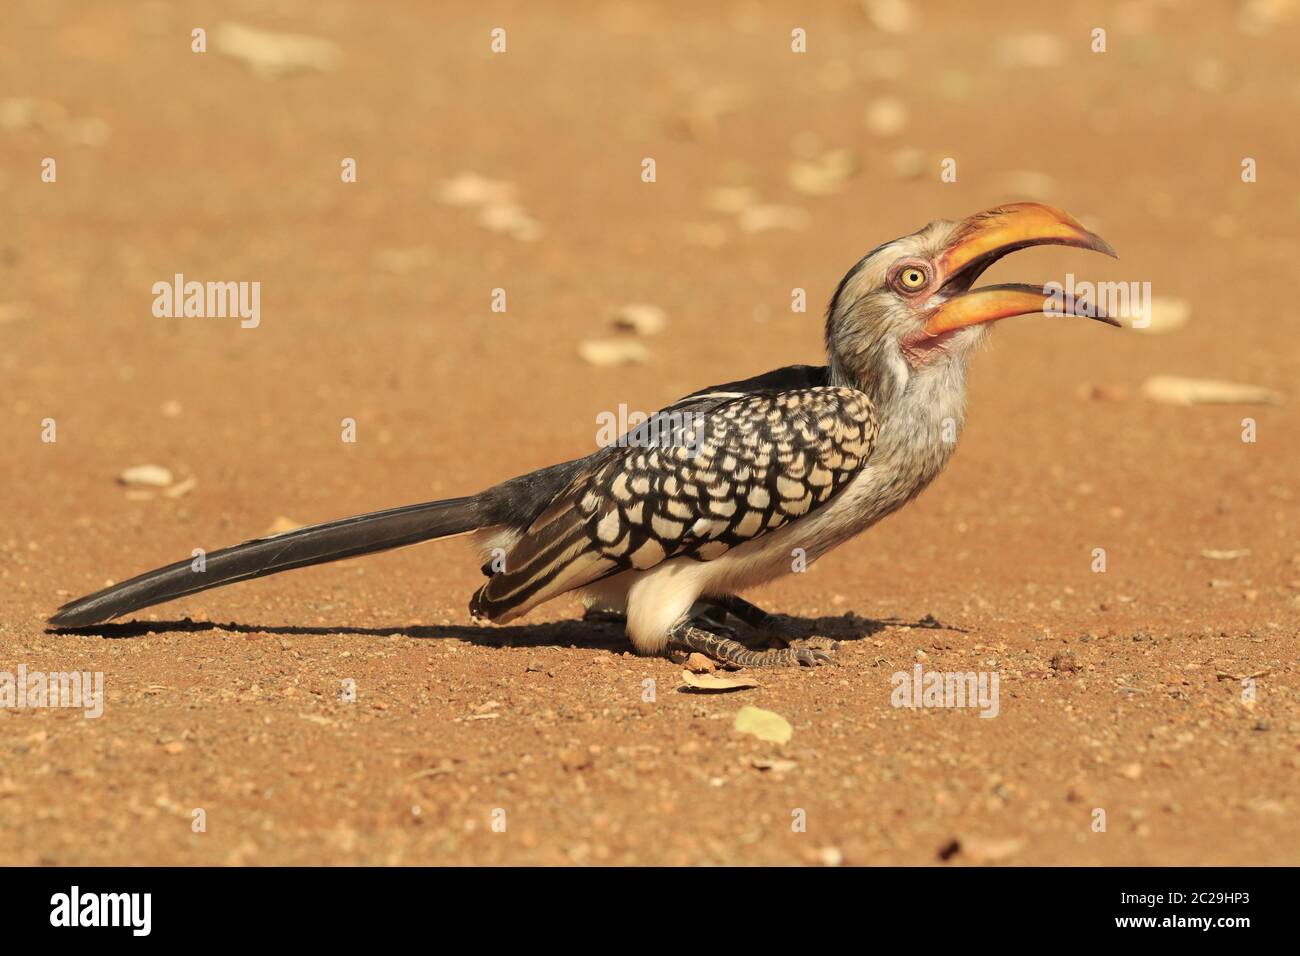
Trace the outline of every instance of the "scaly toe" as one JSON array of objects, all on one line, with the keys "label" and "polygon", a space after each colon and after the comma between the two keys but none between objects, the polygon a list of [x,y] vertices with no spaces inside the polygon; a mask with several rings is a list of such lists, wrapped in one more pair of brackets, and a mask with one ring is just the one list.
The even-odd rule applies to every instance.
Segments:
[{"label": "scaly toe", "polygon": [[827,663],[837,663],[834,653],[839,649],[837,643],[828,649],[817,647],[802,647],[795,650],[795,658],[800,665],[812,667]]}]

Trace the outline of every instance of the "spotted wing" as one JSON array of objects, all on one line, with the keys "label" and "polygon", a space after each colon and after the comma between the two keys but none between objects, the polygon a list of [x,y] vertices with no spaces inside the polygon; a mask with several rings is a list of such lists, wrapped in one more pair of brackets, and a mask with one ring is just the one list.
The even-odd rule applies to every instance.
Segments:
[{"label": "spotted wing", "polygon": [[826,386],[739,396],[706,406],[684,402],[665,410],[620,439],[620,447],[606,448],[533,523],[506,556],[504,570],[493,575],[472,603],[476,615],[505,620],[561,593],[629,569],[645,570],[676,556],[708,561],[824,506],[859,471],[874,446],[878,426],[869,397],[853,388]]}]

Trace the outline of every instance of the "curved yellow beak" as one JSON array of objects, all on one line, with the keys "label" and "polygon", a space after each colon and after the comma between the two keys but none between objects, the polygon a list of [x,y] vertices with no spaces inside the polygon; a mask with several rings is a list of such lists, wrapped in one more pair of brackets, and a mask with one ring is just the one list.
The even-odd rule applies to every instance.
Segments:
[{"label": "curved yellow beak", "polygon": [[966,219],[954,242],[937,260],[946,284],[960,291],[939,304],[926,321],[925,332],[932,336],[977,324],[994,321],[1011,316],[1044,312],[1054,315],[1080,315],[1115,325],[1119,324],[1094,307],[1080,312],[1071,298],[1033,285],[1009,284],[970,290],[971,285],[985,269],[1007,254],[1030,246],[1051,244],[1086,248],[1119,258],[1108,242],[1088,230],[1063,210],[1044,204],[1026,202],[999,206]]}]

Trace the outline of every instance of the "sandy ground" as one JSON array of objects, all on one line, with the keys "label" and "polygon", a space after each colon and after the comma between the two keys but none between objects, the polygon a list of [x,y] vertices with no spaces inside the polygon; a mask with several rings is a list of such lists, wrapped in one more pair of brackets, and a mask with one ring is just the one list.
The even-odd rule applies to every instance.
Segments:
[{"label": "sandy ground", "polygon": [[[1286,120],[1300,105],[1296,4],[919,4],[912,24],[839,1],[808,11],[758,3],[448,4],[405,2],[54,3],[11,0],[0,37],[0,356],[5,517],[0,530],[0,670],[102,671],[105,712],[0,707],[0,862],[28,864],[1068,864],[1296,863],[1300,612],[1295,383],[1300,367],[1288,290],[1300,255],[1300,145]],[[63,600],[166,562],[261,534],[280,518],[303,523],[460,493],[591,450],[601,411],[655,408],[691,390],[794,362],[821,361],[820,312],[845,269],[878,242],[1009,199],[1043,199],[1071,210],[1120,249],[1119,263],[1068,250],[1031,250],[997,265],[991,280],[1134,279],[1191,310],[1183,328],[1147,335],[1029,317],[1005,322],[973,364],[969,424],[949,470],[914,504],[808,570],[749,596],[842,643],[840,667],[757,673],[761,687],[720,696],[683,692],[680,665],[632,656],[618,628],[582,622],[579,602],[561,599],[504,628],[472,625],[465,604],[481,576],[462,541],[439,543],[212,591],[82,635],[48,633],[43,620]],[[187,278],[261,282],[261,321],[154,318],[152,283]],[[998,672],[1000,712],[892,707],[891,676],[920,662],[926,670]],[[298,74],[273,76],[215,48],[220,23],[315,36],[333,45]],[[613,337],[607,316],[624,303],[653,303],[669,320],[640,365],[598,368],[578,357],[581,342]],[[1142,398],[1143,381],[1164,374],[1218,378],[1280,390],[1282,404],[1171,406]],[[465,172],[514,184],[514,206],[456,207],[441,189]],[[783,746],[732,729],[745,704],[780,713],[794,730]],[[116,476],[142,463],[168,467],[184,494],[122,487]],[[190,52],[193,27],[208,28],[208,53]],[[790,166],[824,158],[825,181]],[[1107,53],[1090,52],[1092,28],[1107,28]],[[807,290],[808,312],[791,313],[791,289]],[[495,26],[507,28],[506,53],[489,52]],[[357,183],[340,182],[343,158],[357,159]],[[1242,158],[1257,160],[1258,182],[1241,182]],[[957,160],[957,182],[939,181],[944,157]],[[807,30],[807,53],[790,51],[793,28]],[[41,182],[43,158],[57,159],[57,182]]]}]

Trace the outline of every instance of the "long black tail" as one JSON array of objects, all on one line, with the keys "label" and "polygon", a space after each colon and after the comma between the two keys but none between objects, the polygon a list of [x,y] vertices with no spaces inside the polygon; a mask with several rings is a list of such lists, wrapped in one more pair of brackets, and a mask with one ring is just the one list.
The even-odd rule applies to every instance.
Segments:
[{"label": "long black tail", "polygon": [[480,527],[480,498],[466,497],[411,505],[310,526],[250,541],[205,555],[203,560],[182,560],[64,604],[48,622],[57,627],[80,627],[104,622],[136,610],[220,586],[298,568],[362,555],[470,531]]}]

